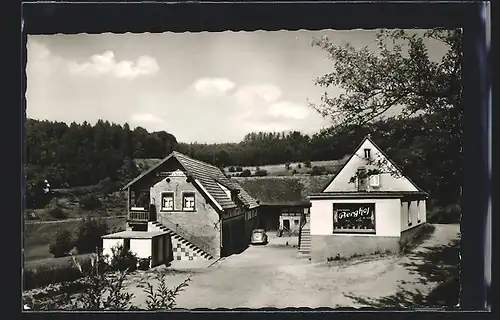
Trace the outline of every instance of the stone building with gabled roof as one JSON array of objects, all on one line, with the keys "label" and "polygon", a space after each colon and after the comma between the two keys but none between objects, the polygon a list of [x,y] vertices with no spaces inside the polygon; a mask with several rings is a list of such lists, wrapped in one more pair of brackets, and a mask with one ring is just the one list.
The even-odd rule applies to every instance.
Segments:
[{"label": "stone building with gabled roof", "polygon": [[227,178],[219,168],[204,162],[189,157],[181,153],[174,151],[168,156],[134,179],[122,188],[127,191],[128,224],[130,230],[146,232],[167,232],[172,239],[173,260],[193,260],[218,258],[242,251],[248,246],[250,239],[250,231],[257,226],[257,214],[258,202],[247,193],[238,183]]}]

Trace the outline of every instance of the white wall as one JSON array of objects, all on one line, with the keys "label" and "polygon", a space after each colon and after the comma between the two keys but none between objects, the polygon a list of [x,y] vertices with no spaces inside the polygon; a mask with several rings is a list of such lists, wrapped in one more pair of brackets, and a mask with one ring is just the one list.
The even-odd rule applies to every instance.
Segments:
[{"label": "white wall", "polygon": [[112,255],[112,248],[113,248],[119,245],[124,245],[124,239],[102,239],[103,243],[103,253],[104,255],[108,255],[111,259]]},{"label": "white wall", "polygon": [[[310,219],[310,225],[311,235],[333,235],[333,203],[375,203],[375,216],[376,234],[370,236],[399,236],[400,234],[400,220],[401,216],[400,201],[399,199],[323,199],[319,200],[311,200]],[[340,234],[338,235],[353,236],[359,236],[356,234]],[[361,236],[369,236],[371,235],[363,234]]]},{"label": "white wall", "polygon": [[[401,201],[401,232],[411,228],[415,227],[415,226],[426,222],[426,200],[413,200],[415,201],[410,201],[410,205],[408,209],[408,201]],[[408,225],[408,218],[410,218],[411,226]],[[420,219],[420,222],[417,221]]]},{"label": "white wall", "polygon": [[[349,181],[355,174],[360,166],[364,166],[369,169],[364,158],[364,149],[370,149],[370,152],[373,159],[378,159],[385,158],[369,140],[365,140],[364,142],[354,155],[338,174],[325,190],[325,192],[352,191],[357,191],[356,183],[349,183]],[[369,187],[372,191],[419,191],[409,180],[404,177],[395,177],[388,173],[382,173],[380,176],[380,187],[375,188]],[[397,170],[388,161],[387,163],[391,170]]]},{"label": "white wall", "polygon": [[138,257],[139,258],[147,258],[151,256],[152,256],[151,247],[152,239],[130,239],[130,251],[135,253]]}]

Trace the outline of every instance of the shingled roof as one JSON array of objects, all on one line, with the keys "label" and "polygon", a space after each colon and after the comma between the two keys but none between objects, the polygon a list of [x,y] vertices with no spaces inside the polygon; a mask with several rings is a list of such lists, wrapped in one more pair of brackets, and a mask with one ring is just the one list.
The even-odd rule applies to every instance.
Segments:
[{"label": "shingled roof", "polygon": [[308,196],[315,193],[321,192],[334,175],[304,176],[278,176],[234,178],[233,180],[237,180],[243,189],[252,197],[258,199],[260,205],[280,205],[285,206],[304,205],[309,203]]},{"label": "shingled roof", "polygon": [[125,186],[122,189],[127,189],[141,179],[154,171],[164,163],[174,157],[186,171],[190,175],[200,183],[203,187],[215,200],[223,209],[229,209],[234,208],[237,206],[234,202],[219,185],[219,183],[233,190],[240,190],[238,197],[248,208],[252,209],[258,206],[258,202],[247,193],[241,187],[236,181],[232,181],[224,175],[220,169],[207,163],[189,157],[181,153],[175,151],[162,160],[157,162],[154,166],[137,177]]}]

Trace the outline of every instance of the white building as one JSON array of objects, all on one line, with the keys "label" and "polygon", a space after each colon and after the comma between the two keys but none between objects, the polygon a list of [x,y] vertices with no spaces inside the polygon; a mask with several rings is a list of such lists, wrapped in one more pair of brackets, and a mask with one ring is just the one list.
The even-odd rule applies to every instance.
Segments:
[{"label": "white building", "polygon": [[322,192],[310,196],[311,204],[310,219],[304,228],[310,229],[311,239],[310,254],[312,260],[323,261],[330,257],[346,257],[357,255],[391,251],[398,251],[402,243],[409,240],[426,220],[426,204],[427,194],[408,178],[402,175],[400,170],[371,139],[369,134],[359,146],[356,151]]}]

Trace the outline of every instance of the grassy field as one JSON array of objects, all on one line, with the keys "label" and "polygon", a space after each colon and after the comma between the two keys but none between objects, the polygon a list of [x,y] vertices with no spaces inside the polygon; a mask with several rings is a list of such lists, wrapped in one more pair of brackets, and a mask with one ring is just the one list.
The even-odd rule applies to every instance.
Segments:
[{"label": "grassy field", "polygon": [[[314,166],[326,168],[327,173],[336,173],[344,163],[348,160],[349,156],[346,156],[342,159],[337,160],[315,161],[311,161],[311,168],[307,168],[304,163],[296,162],[290,163],[290,167],[288,171],[284,164],[264,165],[258,167],[262,170],[266,170],[270,176],[290,176],[294,174],[309,174]],[[135,159],[135,162],[141,171],[143,171],[155,165],[161,159]],[[250,169],[251,175],[255,174],[257,166],[243,166],[242,170]],[[241,172],[229,172],[230,165],[224,168],[227,175],[234,176]]]},{"label": "grassy field", "polygon": [[[269,176],[290,176],[294,174],[309,174],[313,167],[322,167],[326,169],[327,173],[336,173],[340,168],[347,160],[347,157],[339,160],[313,161],[311,163],[311,168],[307,168],[304,163],[296,162],[290,163],[290,167],[287,171],[285,164],[280,164],[259,166],[258,169],[267,171]],[[257,166],[243,166],[242,170],[250,169],[251,174],[254,175],[257,169]],[[238,174],[241,172],[229,172],[229,167],[226,167],[225,170],[228,175],[233,176]]]},{"label": "grassy field", "polygon": [[[24,257],[25,261],[29,261],[52,258],[52,254],[49,251],[49,245],[53,240],[54,236],[59,229],[64,228],[76,231],[81,220],[69,220],[67,221],[63,221],[44,223],[26,223],[24,229]],[[110,230],[121,227],[125,227],[126,223],[126,217],[108,217],[101,219],[105,219]]]}]

